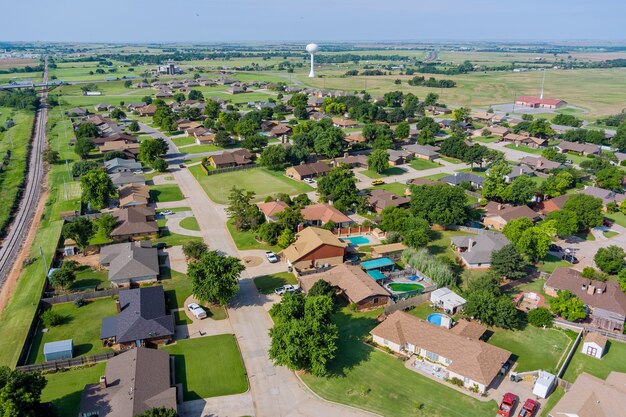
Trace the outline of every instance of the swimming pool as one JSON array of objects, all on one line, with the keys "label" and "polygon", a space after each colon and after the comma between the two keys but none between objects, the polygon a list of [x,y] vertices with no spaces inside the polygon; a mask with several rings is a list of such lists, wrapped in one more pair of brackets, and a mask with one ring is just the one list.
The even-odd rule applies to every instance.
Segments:
[{"label": "swimming pool", "polygon": [[452,319],[448,316],[444,314],[438,313],[433,313],[428,316],[427,319],[428,322],[438,326],[447,327],[445,328],[450,328],[451,326]]},{"label": "swimming pool", "polygon": [[342,238],[341,240],[349,242],[350,244],[358,246],[359,245],[365,245],[370,243],[370,241],[367,237],[363,236],[353,236],[355,237],[350,237]]},{"label": "swimming pool", "polygon": [[413,292],[421,291],[425,288],[423,285],[415,283],[393,282],[387,285],[388,289],[396,293]]}]

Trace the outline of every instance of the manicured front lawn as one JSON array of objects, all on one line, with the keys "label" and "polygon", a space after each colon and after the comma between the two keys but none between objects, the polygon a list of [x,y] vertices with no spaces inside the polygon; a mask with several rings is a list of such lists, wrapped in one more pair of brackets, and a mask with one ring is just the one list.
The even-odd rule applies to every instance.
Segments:
[{"label": "manicured front lawn", "polygon": [[180,226],[185,229],[193,231],[200,231],[200,228],[197,221],[195,217],[187,217],[180,221]]},{"label": "manicured front lawn", "polygon": [[150,197],[152,201],[157,202],[165,202],[178,201],[183,200],[184,197],[180,189],[177,185],[167,184],[161,185],[155,185],[150,187]]},{"label": "manicured front lawn", "polygon": [[552,273],[556,268],[561,267],[567,267],[572,265],[568,262],[561,260],[559,257],[549,254],[538,264],[538,268],[541,272]]},{"label": "manicured front lawn", "polygon": [[273,293],[274,289],[281,286],[288,284],[297,284],[297,280],[293,273],[287,272],[275,273],[277,274],[267,275],[261,276],[254,278],[254,283],[260,293],[265,294],[269,294]]},{"label": "manicured front lawn", "polygon": [[413,169],[418,170],[424,170],[436,168],[440,167],[441,165],[433,161],[417,158],[412,160],[409,164]]},{"label": "manicured front lawn", "polygon": [[496,328],[493,329],[493,335],[489,338],[488,343],[494,345],[512,352],[513,358],[518,364],[515,370],[518,372],[522,372],[541,369],[553,373],[557,372],[557,367],[562,356],[568,347],[571,340],[564,331],[553,329],[542,329],[528,325],[522,330],[507,330]]},{"label": "manicured front lawn", "polygon": [[604,380],[611,371],[622,372],[626,372],[626,343],[622,343],[610,339],[607,343],[607,349],[604,355],[600,360],[581,353],[583,343],[581,342],[564,375],[564,379],[574,383],[576,379],[581,373],[586,372]]},{"label": "manicured front lawn", "polygon": [[449,163],[455,164],[459,164],[463,162],[462,161],[458,159],[444,156],[440,156],[440,160],[441,159]]},{"label": "manicured front lawn", "polygon": [[196,141],[195,137],[187,136],[182,136],[178,137],[174,137],[170,139],[179,147],[187,145],[191,145],[196,143]]},{"label": "manicured front lawn", "polygon": [[272,246],[266,243],[260,242],[256,240],[255,235],[253,231],[237,231],[232,220],[229,220],[227,223],[228,230],[231,235],[236,246],[240,250],[252,250],[257,249],[276,252],[281,250],[276,246]]},{"label": "manicured front lawn", "polygon": [[159,237],[154,241],[155,243],[162,242],[169,246],[176,246],[184,244],[186,242],[196,240],[202,240],[202,238],[198,237],[182,235],[174,233],[171,233],[167,227],[161,227],[159,231]]},{"label": "manicured front lawn", "polygon": [[614,231],[606,231],[602,234],[607,238],[611,238],[616,236],[620,234],[619,233]]},{"label": "manicured front lawn", "polygon": [[179,148],[180,152],[183,152],[189,154],[208,152],[212,152],[222,150],[224,150],[224,148],[216,145],[210,144],[207,144],[203,145],[196,145],[187,147]]},{"label": "manicured front lawn", "polygon": [[69,288],[73,290],[82,289],[106,288],[110,288],[110,284],[108,280],[108,270],[92,270],[89,266],[83,265],[76,272],[76,279]]},{"label": "manicured front lawn", "polygon": [[537,155],[541,155],[542,151],[542,149],[538,148],[532,148],[527,146],[519,145],[521,146],[516,146],[516,144],[512,143],[511,144],[505,145],[505,147],[510,149],[517,150],[519,151]]},{"label": "manicured front lawn", "polygon": [[406,190],[410,187],[402,182],[391,182],[371,187],[370,190],[378,189],[382,189],[398,196],[404,196]]},{"label": "manicured front lawn", "polygon": [[619,212],[611,213],[604,213],[604,217],[609,219],[621,226],[626,228],[626,217],[623,213],[618,211]]},{"label": "manicured front lawn", "polygon": [[54,408],[59,416],[77,416],[79,412],[81,396],[81,394],[86,384],[98,383],[100,376],[104,375],[106,366],[105,361],[91,366],[70,369],[62,372],[44,374],[47,381],[46,386],[42,392],[41,402],[52,402]]},{"label": "manicured front lawn", "polygon": [[174,344],[163,348],[175,357],[175,374],[177,383],[182,383],[183,389],[183,397],[185,401],[242,393],[247,390],[248,384],[243,363],[234,335],[227,334],[215,336],[179,340]]},{"label": "manicured front lawn", "polygon": [[361,171],[362,174],[370,178],[375,179],[383,178],[385,177],[404,174],[406,171],[399,167],[390,167],[382,172],[378,173],[369,169]]},{"label": "manicured front lawn", "polygon": [[69,339],[73,339],[74,347],[74,356],[89,355],[110,351],[110,349],[103,347],[100,341],[100,326],[102,319],[116,314],[115,304],[111,297],[91,301],[79,308],[72,303],[57,304],[52,306],[52,310],[64,317],[63,324],[49,328],[46,334],[42,332],[42,323],[38,328],[32,343],[27,363],[39,363],[44,362],[43,345],[48,342]]},{"label": "manicured front lawn", "polygon": [[253,201],[262,201],[268,196],[272,196],[282,192],[291,195],[306,193],[314,189],[305,183],[294,180],[287,177],[281,172],[272,171],[262,168],[257,168],[216,174],[208,176],[204,174],[199,165],[188,168],[201,185],[211,200],[220,204],[227,204],[230,191],[234,187],[242,188],[256,193],[256,197]]},{"label": "manicured front lawn", "polygon": [[387,416],[404,416],[417,415],[433,417],[480,417],[496,415],[496,401],[479,401],[405,368],[402,361],[362,343],[361,339],[376,325],[376,316],[380,314],[381,310],[364,313],[354,313],[345,308],[334,315],[333,321],[339,326],[340,332],[337,356],[331,365],[329,377],[315,377],[309,374],[301,376],[305,383],[316,393],[326,399],[364,409]]}]

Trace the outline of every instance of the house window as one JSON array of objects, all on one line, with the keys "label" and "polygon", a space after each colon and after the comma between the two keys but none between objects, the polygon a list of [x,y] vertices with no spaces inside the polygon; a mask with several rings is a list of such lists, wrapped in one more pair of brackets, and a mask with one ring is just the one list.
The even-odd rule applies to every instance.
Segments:
[{"label": "house window", "polygon": [[434,362],[438,362],[439,360],[439,355],[435,353],[428,351],[426,351],[425,356],[430,360]]},{"label": "house window", "polygon": [[373,300],[373,304],[378,304],[379,300],[378,296],[377,298],[376,296]]},{"label": "house window", "polygon": [[467,385],[470,383],[470,379],[466,377],[464,377],[464,384]]},{"label": "house window", "polygon": [[389,341],[385,339],[384,341],[384,345],[387,346],[389,345]]}]

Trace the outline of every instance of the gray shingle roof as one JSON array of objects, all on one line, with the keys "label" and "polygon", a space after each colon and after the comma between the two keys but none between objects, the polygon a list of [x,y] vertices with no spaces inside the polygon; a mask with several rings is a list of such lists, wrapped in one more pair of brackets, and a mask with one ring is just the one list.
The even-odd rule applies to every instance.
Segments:
[{"label": "gray shingle roof", "polygon": [[440,181],[453,185],[459,185],[461,182],[466,181],[477,184],[482,186],[484,179],[483,177],[471,173],[463,172],[457,172],[452,175],[441,178]]},{"label": "gray shingle roof", "polygon": [[466,249],[469,249],[459,255],[469,264],[485,264],[490,263],[492,252],[500,249],[511,242],[501,233],[487,232],[486,233],[477,235],[452,237],[452,242],[457,248]]},{"label": "gray shingle roof", "polygon": [[141,244],[144,242],[131,242],[105,246],[101,248],[100,257],[100,264],[109,265],[109,270],[108,279],[111,281],[124,280],[135,278],[150,276],[155,276],[159,274],[159,266],[157,249]]}]

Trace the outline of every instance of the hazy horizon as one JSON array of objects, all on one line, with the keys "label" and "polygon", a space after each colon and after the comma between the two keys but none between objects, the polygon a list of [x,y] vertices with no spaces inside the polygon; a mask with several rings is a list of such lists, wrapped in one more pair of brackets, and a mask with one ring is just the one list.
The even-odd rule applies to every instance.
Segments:
[{"label": "hazy horizon", "polygon": [[626,38],[626,26],[622,24],[626,11],[626,3],[609,0],[586,1],[578,0],[528,0],[524,2],[509,2],[493,0],[389,0],[383,4],[376,0],[320,0],[310,4],[288,0],[275,0],[267,4],[252,0],[213,1],[209,0],[153,1],[140,0],[132,1],[110,0],[104,3],[59,0],[52,2],[36,0],[26,11],[23,2],[3,5],[3,15],[15,17],[5,19],[0,27],[0,40],[7,42],[138,43],[259,43],[312,41],[323,42],[427,42],[440,41],[563,42],[586,41],[623,42]]}]

